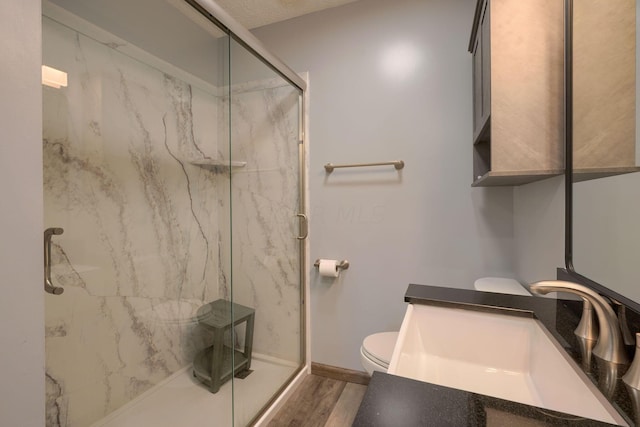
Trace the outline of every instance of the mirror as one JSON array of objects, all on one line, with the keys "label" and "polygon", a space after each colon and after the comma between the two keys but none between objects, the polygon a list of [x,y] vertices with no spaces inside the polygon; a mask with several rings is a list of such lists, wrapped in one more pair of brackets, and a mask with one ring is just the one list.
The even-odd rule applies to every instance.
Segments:
[{"label": "mirror", "polygon": [[637,8],[636,0],[573,0],[573,86],[572,90],[573,112],[572,117],[573,191],[573,255],[570,240],[567,247],[568,270],[571,270],[571,254],[575,272],[613,292],[603,292],[636,309],[640,307],[640,172],[640,150],[637,125],[639,68],[637,62],[638,33],[636,20]]}]

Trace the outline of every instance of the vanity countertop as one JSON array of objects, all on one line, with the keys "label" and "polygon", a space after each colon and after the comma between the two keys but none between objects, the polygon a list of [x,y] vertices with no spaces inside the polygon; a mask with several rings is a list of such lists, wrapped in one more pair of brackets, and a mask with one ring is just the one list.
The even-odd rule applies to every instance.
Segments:
[{"label": "vanity countertop", "polygon": [[[536,426],[563,425],[568,426],[603,426],[609,424],[500,399],[383,373],[375,372],[372,378],[353,425],[358,426],[461,426],[513,426],[517,425]],[[503,294],[410,284],[405,294],[405,302],[417,304],[425,304],[490,312],[501,312],[507,314],[537,318],[557,340],[580,366],[582,362],[578,343],[573,332],[579,321],[582,302],[577,301]],[[631,400],[619,379],[609,399],[630,425],[634,425]],[[597,367],[592,367],[588,374],[597,384]]]},{"label": "vanity countertop", "polygon": [[594,426],[609,426],[609,424],[591,420],[577,418],[573,416],[478,394],[378,372],[374,372],[353,424],[354,427],[383,427],[454,426],[478,427],[483,426],[516,426],[539,427],[555,425],[589,427]]}]

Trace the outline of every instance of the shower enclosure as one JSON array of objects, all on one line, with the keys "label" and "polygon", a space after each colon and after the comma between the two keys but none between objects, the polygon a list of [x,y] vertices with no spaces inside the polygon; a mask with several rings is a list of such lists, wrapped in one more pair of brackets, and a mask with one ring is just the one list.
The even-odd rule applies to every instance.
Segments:
[{"label": "shower enclosure", "polygon": [[[184,0],[55,0],[43,2],[43,65],[53,68],[52,77],[43,82],[43,141],[45,205],[45,269],[48,276],[46,303],[46,410],[48,426],[208,425],[213,426],[241,426],[251,424],[303,368],[305,359],[304,288],[306,222],[304,203],[303,80],[272,56],[212,2]],[[199,359],[210,377],[217,372],[223,381],[218,390],[211,387],[212,378],[194,377],[193,362]],[[241,313],[252,313],[253,322],[234,322]],[[211,318],[229,326],[219,330],[211,326]]]}]

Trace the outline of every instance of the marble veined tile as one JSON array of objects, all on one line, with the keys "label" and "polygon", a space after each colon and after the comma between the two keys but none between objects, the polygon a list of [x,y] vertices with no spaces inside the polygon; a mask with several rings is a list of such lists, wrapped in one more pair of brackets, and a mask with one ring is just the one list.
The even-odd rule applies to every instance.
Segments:
[{"label": "marble veined tile", "polygon": [[[256,308],[256,324],[254,334],[254,349],[261,353],[292,361],[298,361],[300,357],[300,295],[299,262],[298,221],[295,216],[298,212],[298,92],[287,86],[267,85],[262,91],[252,85],[245,91],[238,88],[232,91],[230,112],[231,120],[232,159],[248,162],[246,167],[233,172],[230,176],[231,207],[233,248],[231,260],[221,263],[221,270],[228,270],[226,277],[232,277],[234,302]],[[223,235],[230,232],[221,227]]]},{"label": "marble veined tile", "polygon": [[43,62],[68,73],[69,86],[60,90],[43,87],[44,117],[43,138],[45,205],[45,225],[64,228],[64,235],[54,236],[52,280],[66,290],[61,296],[46,296],[46,319],[47,425],[88,426],[191,362],[196,352],[211,342],[207,332],[198,326],[194,316],[197,307],[218,297],[218,180],[216,175],[189,162],[217,154],[218,98],[113,50],[53,21],[43,18],[44,44]]},{"label": "marble veined tile", "polygon": [[[139,61],[49,19],[43,18],[43,63],[68,72],[68,87],[59,89],[43,87],[43,142],[45,205],[45,227],[64,227],[64,234],[53,236],[52,281],[66,290],[61,296],[46,296],[46,374],[48,426],[85,426],[97,421],[189,364],[197,352],[212,342],[209,333],[198,325],[194,315],[198,307],[218,298],[233,299],[256,310],[253,351],[296,363],[300,360],[300,296],[298,224],[298,93],[279,79],[255,81],[211,91]],[[246,161],[243,168],[200,167],[193,162],[218,160]],[[238,328],[236,344],[242,344],[242,328]]]}]

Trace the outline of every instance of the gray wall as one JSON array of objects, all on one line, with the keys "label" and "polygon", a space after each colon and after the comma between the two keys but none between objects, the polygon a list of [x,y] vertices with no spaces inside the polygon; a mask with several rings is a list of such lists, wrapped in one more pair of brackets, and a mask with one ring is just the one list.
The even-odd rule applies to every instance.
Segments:
[{"label": "gray wall", "polygon": [[[365,335],[399,328],[405,308],[403,297],[408,283],[470,288],[475,278],[488,275],[514,276],[513,188],[471,189],[472,178],[471,121],[471,58],[467,46],[475,4],[474,0],[404,0],[400,1],[366,0],[257,29],[254,33],[277,55],[298,72],[308,71],[310,80],[310,140],[311,258],[348,259],[353,265],[336,281],[318,277],[316,270],[311,271],[312,361],[360,370],[359,347]],[[399,174],[392,167],[362,170],[337,170],[327,177],[322,164],[378,161],[404,159],[407,167]]]},{"label": "gray wall", "polygon": [[515,266],[518,280],[525,284],[541,280],[556,280],[556,268],[564,266],[564,177],[560,176],[514,188],[514,221],[516,252]]},{"label": "gray wall", "polygon": [[621,294],[636,302],[640,302],[640,289],[638,285],[640,274],[637,267],[640,244],[640,228],[637,223],[640,216],[640,200],[639,196],[640,174],[635,173],[582,182],[574,184],[574,224],[573,228],[574,240],[573,263],[576,271]]},{"label": "gray wall", "polygon": [[0,271],[2,279],[2,296],[0,300],[0,342],[2,346],[0,373],[2,380],[0,387],[0,426],[44,426],[44,301],[42,265],[42,153],[40,64],[41,58],[40,0],[0,1],[0,55],[2,62],[0,69],[0,128],[3,132],[0,147],[0,220],[3,225],[0,247]]},{"label": "gray wall", "polygon": [[[635,301],[640,303],[640,288],[638,284],[640,276],[637,266],[638,253],[640,238],[640,228],[637,221],[640,216],[640,199],[637,192],[640,187],[640,174],[636,173],[579,183],[574,185],[574,266],[577,271],[586,276]],[[640,21],[636,20],[636,148],[635,155],[636,165],[640,165],[640,88]],[[636,2],[636,17],[640,15],[640,2]]]}]

